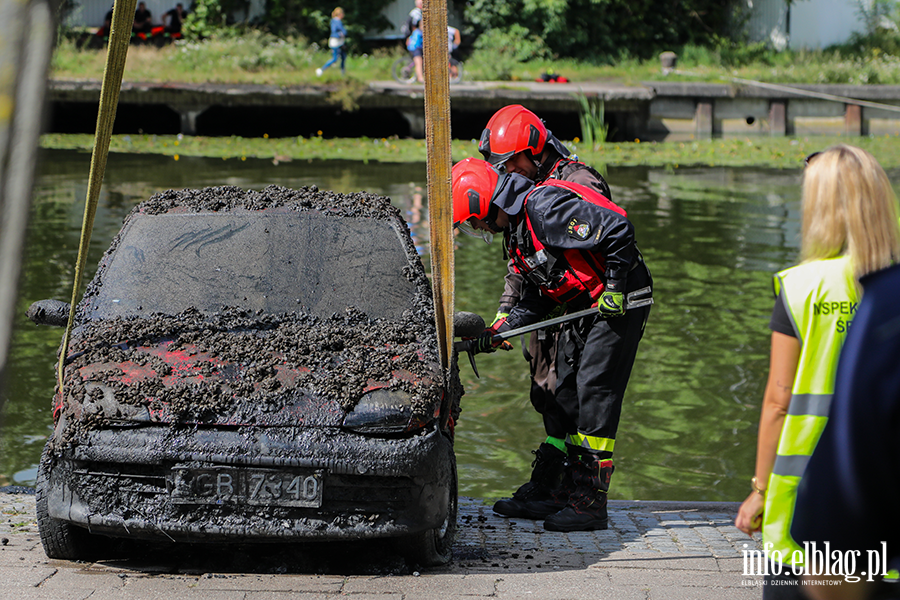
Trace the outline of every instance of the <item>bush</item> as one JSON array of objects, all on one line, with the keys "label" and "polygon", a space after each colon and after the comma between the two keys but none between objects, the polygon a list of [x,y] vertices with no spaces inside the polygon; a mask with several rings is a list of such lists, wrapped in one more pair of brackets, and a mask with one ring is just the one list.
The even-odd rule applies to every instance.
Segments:
[{"label": "bush", "polygon": [[523,62],[547,58],[549,54],[543,39],[531,33],[520,25],[513,25],[507,28],[491,30],[478,38],[474,45],[475,49],[467,64],[467,69],[478,79],[505,81],[512,79],[513,70]]},{"label": "bush", "polygon": [[225,67],[236,71],[257,72],[268,68],[291,69],[297,70],[311,68],[314,63],[315,53],[302,38],[291,38],[283,39],[270,34],[254,30],[249,30],[239,37],[224,36],[220,39],[184,42],[179,45],[178,51],[172,55],[171,59],[184,69],[203,69],[214,63],[219,67]]}]

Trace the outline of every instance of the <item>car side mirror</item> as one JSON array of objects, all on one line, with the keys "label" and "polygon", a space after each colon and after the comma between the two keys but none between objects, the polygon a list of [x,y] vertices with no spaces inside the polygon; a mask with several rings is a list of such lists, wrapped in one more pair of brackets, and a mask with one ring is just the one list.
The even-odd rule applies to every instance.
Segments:
[{"label": "car side mirror", "polygon": [[34,302],[26,311],[26,316],[37,325],[59,326],[63,327],[67,325],[70,307],[69,303],[57,300],[49,299]]}]

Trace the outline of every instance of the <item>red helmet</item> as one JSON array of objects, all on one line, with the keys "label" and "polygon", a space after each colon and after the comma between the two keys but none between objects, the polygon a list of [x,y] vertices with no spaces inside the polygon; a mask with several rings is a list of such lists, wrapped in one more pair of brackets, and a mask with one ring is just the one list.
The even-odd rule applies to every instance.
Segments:
[{"label": "red helmet", "polygon": [[479,230],[472,226],[469,220],[475,218],[485,221],[491,221],[496,217],[497,207],[492,207],[493,196],[504,178],[486,161],[474,158],[467,158],[453,166],[451,174],[452,178],[452,193],[454,226],[469,235],[482,238],[489,244],[493,236],[489,231]]},{"label": "red helmet", "polygon": [[481,136],[479,144],[479,150],[486,160],[495,166],[501,165],[516,153],[524,151],[528,153],[533,160],[540,156],[544,149],[549,134],[543,122],[531,111],[520,105],[511,105],[498,110],[489,121]]}]

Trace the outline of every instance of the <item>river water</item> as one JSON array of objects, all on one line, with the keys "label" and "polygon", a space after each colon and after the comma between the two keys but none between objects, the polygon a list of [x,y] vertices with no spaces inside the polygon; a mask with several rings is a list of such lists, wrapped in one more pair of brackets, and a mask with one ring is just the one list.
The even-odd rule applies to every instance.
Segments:
[{"label": "river water", "polygon": [[[636,228],[638,242],[655,279],[655,303],[631,378],[616,443],[616,471],[609,494],[614,498],[650,500],[741,500],[747,493],[754,460],[756,428],[767,369],[772,273],[796,261],[799,241],[799,171],[711,168],[683,169],[611,168],[607,173],[615,201],[626,209]],[[46,298],[69,299],[91,156],[71,151],[44,151],[36,187],[25,267],[0,432],[0,485],[33,485],[40,452],[51,427],[50,401],[54,386],[54,360],[62,329],[33,326],[23,315],[30,302]],[[341,192],[365,190],[389,196],[405,214],[427,267],[428,238],[425,164],[375,163],[205,159],[113,154],[110,158],[90,249],[86,281],[132,206],[163,189],[223,185],[260,188],[271,183],[295,188],[309,184]],[[460,367],[466,391],[456,442],[462,496],[491,497],[509,493],[528,478],[533,451],[544,438],[540,421],[528,402],[528,374],[518,338],[513,351],[478,356],[479,379],[463,357]],[[490,322],[502,287],[505,268],[500,243],[488,246],[481,240],[459,235],[456,253],[456,309],[478,312]]]}]

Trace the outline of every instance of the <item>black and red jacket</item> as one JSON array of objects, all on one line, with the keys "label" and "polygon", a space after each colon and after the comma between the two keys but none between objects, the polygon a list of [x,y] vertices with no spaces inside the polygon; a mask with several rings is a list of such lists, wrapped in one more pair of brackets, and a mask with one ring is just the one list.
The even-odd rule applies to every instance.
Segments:
[{"label": "black and red jacket", "polygon": [[559,303],[581,308],[591,305],[601,294],[608,279],[624,281],[638,255],[635,244],[634,228],[623,209],[592,188],[566,181],[550,179],[535,187],[526,195],[522,212],[513,216],[505,237],[506,247],[516,269],[525,279],[520,300],[510,312],[503,329],[516,328],[538,321]]}]

